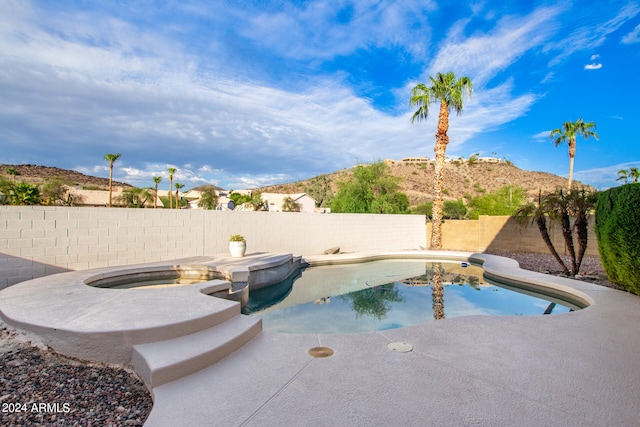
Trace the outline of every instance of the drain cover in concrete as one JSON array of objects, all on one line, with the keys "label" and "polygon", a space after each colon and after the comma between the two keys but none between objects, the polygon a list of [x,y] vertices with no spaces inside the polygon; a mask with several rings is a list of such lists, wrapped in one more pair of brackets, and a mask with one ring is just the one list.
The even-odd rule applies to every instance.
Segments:
[{"label": "drain cover in concrete", "polygon": [[392,351],[402,352],[403,353],[412,351],[412,347],[410,344],[403,342],[392,342],[387,345],[388,349]]},{"label": "drain cover in concrete", "polygon": [[308,354],[316,358],[323,358],[332,356],[334,354],[334,350],[328,347],[315,347],[308,350]]}]

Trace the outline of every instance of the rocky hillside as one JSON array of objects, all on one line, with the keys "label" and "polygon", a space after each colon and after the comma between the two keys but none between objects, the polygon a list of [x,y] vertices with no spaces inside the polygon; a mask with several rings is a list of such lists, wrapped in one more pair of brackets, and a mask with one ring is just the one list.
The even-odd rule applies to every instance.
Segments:
[{"label": "rocky hillside", "polygon": [[[14,180],[14,176],[8,173],[7,169],[13,168],[18,174],[15,178],[16,183],[23,181],[32,184],[41,184],[53,178],[59,178],[68,185],[82,187],[90,189],[108,189],[109,182],[108,178],[102,178],[85,175],[76,171],[44,166],[30,165],[14,165],[0,164],[0,177],[12,181]],[[113,186],[131,187],[129,184],[113,181]]]},{"label": "rocky hillside", "polygon": [[[445,199],[455,200],[468,195],[474,197],[493,191],[510,184],[524,188],[532,200],[536,197],[540,188],[544,193],[566,186],[566,179],[549,173],[522,170],[507,162],[492,163],[481,161],[458,160],[447,163],[444,170],[445,192]],[[400,178],[400,190],[408,196],[412,206],[432,199],[434,163],[429,161],[421,162],[410,162],[386,160],[392,175]],[[7,168],[13,168],[20,174],[15,177],[16,181],[24,181],[34,184],[39,184],[54,177],[61,177],[66,184],[88,188],[108,189],[108,179],[89,176],[74,171],[51,167],[31,165],[9,165],[1,164],[0,169],[0,177],[13,181],[13,176],[7,173]],[[321,180],[327,182],[334,194],[338,191],[338,182],[347,178],[351,173],[350,168],[333,173],[311,178],[307,180],[264,187],[257,189],[263,192],[298,193],[307,192],[312,184]],[[114,185],[128,187],[129,184],[114,181]]]},{"label": "rocky hillside", "polygon": [[[491,192],[510,184],[521,187],[526,190],[530,199],[534,199],[540,189],[545,193],[567,185],[567,179],[548,173],[522,170],[510,163],[504,162],[492,163],[481,161],[458,160],[447,163],[444,170],[445,194],[445,199],[455,200],[468,195],[475,197]],[[434,165],[433,161],[417,162],[410,162],[386,160],[392,175],[400,178],[400,190],[408,196],[412,206],[430,200],[432,196]],[[287,193],[306,192],[312,182],[312,179],[290,183],[265,187],[258,189],[264,192],[283,192]],[[349,169],[325,175],[335,193],[338,187],[337,183],[351,174]]]}]

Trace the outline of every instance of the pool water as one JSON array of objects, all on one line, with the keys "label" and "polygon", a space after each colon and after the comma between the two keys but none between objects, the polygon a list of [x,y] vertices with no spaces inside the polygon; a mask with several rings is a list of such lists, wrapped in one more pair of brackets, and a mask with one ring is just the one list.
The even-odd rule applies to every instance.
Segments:
[{"label": "pool water", "polygon": [[109,286],[108,289],[144,289],[163,288],[181,286],[199,283],[209,280],[205,278],[203,279],[197,278],[193,279],[187,278],[177,278],[173,279],[166,279],[144,280],[130,282]]},{"label": "pool water", "polygon": [[543,296],[527,294],[483,281],[483,268],[455,263],[427,262],[418,260],[385,260],[354,264],[312,267],[272,287],[250,292],[249,300],[242,313],[262,316],[264,330],[287,333],[352,333],[385,330],[430,322],[438,319],[470,315],[535,315],[565,313],[571,310],[557,301]]}]

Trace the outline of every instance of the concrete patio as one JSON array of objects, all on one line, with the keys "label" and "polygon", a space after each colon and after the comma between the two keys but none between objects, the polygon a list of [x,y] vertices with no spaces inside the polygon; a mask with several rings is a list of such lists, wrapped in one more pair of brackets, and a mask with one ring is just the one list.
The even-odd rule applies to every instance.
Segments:
[{"label": "concrete patio", "polygon": [[[163,381],[152,387],[154,406],[145,426],[343,425],[552,426],[636,426],[640,424],[638,409],[640,390],[640,337],[636,328],[640,321],[640,298],[630,294],[582,282],[520,270],[514,261],[489,255],[445,252],[429,254],[447,256],[453,259],[483,259],[486,273],[567,294],[591,306],[573,313],[531,317],[508,316],[498,317],[471,316],[447,319],[426,324],[372,333],[341,335],[294,335],[263,332],[216,363],[175,380]],[[335,353],[327,358],[313,358],[307,351],[316,346],[330,347]],[[393,342],[409,343],[414,350],[405,353],[389,350],[387,345]],[[14,319],[3,310],[3,316],[10,324]],[[307,259],[312,264],[326,257]],[[344,255],[334,261],[346,261]]]}]

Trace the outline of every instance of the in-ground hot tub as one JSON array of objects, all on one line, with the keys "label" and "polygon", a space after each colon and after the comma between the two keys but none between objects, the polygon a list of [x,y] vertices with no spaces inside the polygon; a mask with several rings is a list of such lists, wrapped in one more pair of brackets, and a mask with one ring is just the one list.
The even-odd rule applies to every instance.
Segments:
[{"label": "in-ground hot tub", "polygon": [[[259,288],[281,280],[300,266],[301,259],[290,254],[251,254],[243,258],[233,259],[223,256],[197,257],[179,260],[67,272],[39,278],[20,283],[3,290],[0,300],[0,316],[7,324],[39,335],[45,343],[60,353],[83,359],[130,365],[133,346],[175,338],[211,328],[240,314],[240,302],[252,288]],[[146,287],[139,291],[117,288],[128,288],[155,279],[198,282],[178,286]]]}]

